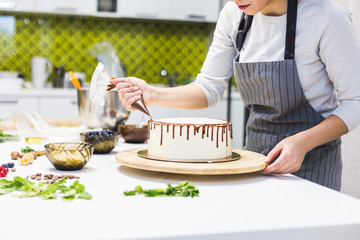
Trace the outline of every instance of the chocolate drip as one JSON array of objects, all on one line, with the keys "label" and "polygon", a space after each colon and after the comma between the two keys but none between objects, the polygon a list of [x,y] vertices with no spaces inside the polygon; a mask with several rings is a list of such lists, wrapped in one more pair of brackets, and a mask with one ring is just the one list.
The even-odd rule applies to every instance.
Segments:
[{"label": "chocolate drip", "polygon": [[224,139],[225,127],[224,126],[220,127],[222,128],[222,140],[221,140],[223,143]]},{"label": "chocolate drip", "polygon": [[150,139],[150,133],[151,123],[148,123],[147,132],[147,139]]},{"label": "chocolate drip", "polygon": [[226,125],[226,146],[228,146],[228,130]]},{"label": "chocolate drip", "polygon": [[160,145],[162,145],[163,135],[163,125],[161,125],[161,134],[160,141]]},{"label": "chocolate drip", "polygon": [[187,129],[187,140],[189,140],[189,132],[190,126],[188,124]]},{"label": "chocolate drip", "polygon": [[219,137],[219,133],[220,129],[218,128],[221,128],[221,142],[224,142],[224,136],[225,134],[226,142],[226,146],[228,146],[229,142],[228,138],[229,136],[228,130],[230,133],[230,137],[233,138],[232,135],[232,125],[230,122],[215,124],[207,124],[201,125],[195,124],[173,123],[158,122],[151,119],[148,123],[148,140],[150,137],[150,130],[155,129],[156,129],[156,125],[161,125],[160,128],[161,133],[160,140],[160,145],[162,145],[164,136],[164,125],[166,125],[166,133],[170,133],[169,132],[170,125],[172,125],[172,139],[175,139],[175,132],[176,126],[179,126],[180,133],[179,134],[181,138],[182,134],[182,128],[186,126],[186,137],[188,141],[190,138],[190,127],[193,126],[194,128],[194,136],[200,132],[200,128],[202,128],[202,139],[204,139],[206,132],[206,137],[209,138],[210,127],[211,129],[211,141],[214,141],[214,127],[216,127],[216,146],[218,149],[220,140]]},{"label": "chocolate drip", "polygon": [[211,141],[213,141],[213,137],[214,127],[212,125],[211,130],[212,128],[211,137]]}]

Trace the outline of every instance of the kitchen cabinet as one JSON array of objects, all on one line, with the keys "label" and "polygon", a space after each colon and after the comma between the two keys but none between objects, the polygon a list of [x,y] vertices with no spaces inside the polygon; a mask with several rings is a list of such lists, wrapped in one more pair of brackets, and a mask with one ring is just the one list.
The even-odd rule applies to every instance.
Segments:
[{"label": "kitchen cabinet", "polygon": [[39,113],[46,119],[79,119],[77,103],[77,98],[75,97],[64,98],[62,97],[39,97],[38,100],[38,105]]},{"label": "kitchen cabinet", "polygon": [[0,118],[5,118],[14,114],[19,111],[36,111],[40,113],[45,119],[70,119],[75,120],[79,119],[77,103],[77,97],[75,89],[41,89],[27,90],[21,89],[23,90],[5,91],[0,89],[0,107],[1,111],[0,114]]},{"label": "kitchen cabinet", "polygon": [[132,1],[126,0],[118,0],[119,10],[119,16],[129,18],[155,19],[170,19],[170,0],[130,0]]},{"label": "kitchen cabinet", "polygon": [[95,14],[96,10],[96,1],[94,0],[32,0],[34,1],[34,5],[33,12],[59,13],[60,14],[72,14],[87,15],[91,15]]},{"label": "kitchen cabinet", "polygon": [[170,19],[175,20],[193,21],[210,22],[215,22],[217,21],[221,6],[220,0],[184,0],[180,1],[176,0],[170,0]]},{"label": "kitchen cabinet", "polygon": [[34,7],[34,0],[0,0],[0,10],[4,10],[19,11],[32,11]]},{"label": "kitchen cabinet", "polygon": [[2,95],[1,94],[0,101],[0,110],[1,108],[0,118],[4,116],[6,114],[10,114],[16,111],[38,111],[38,98],[36,97],[28,97],[24,98],[17,96],[12,96],[6,97]]}]

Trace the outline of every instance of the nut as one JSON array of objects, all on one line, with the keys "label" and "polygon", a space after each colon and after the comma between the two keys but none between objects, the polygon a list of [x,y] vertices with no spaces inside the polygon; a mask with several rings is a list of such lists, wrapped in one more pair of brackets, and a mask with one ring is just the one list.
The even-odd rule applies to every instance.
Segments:
[{"label": "nut", "polygon": [[17,170],[15,168],[11,168],[11,172],[15,172]]},{"label": "nut", "polygon": [[20,156],[19,152],[15,151],[14,150],[11,154],[11,158],[14,160],[17,160]]}]

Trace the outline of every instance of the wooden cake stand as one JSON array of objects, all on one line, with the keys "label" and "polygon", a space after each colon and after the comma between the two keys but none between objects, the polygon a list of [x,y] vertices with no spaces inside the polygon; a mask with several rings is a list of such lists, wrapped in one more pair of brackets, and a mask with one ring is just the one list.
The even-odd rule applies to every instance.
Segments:
[{"label": "wooden cake stand", "polygon": [[240,159],[225,162],[199,163],[176,162],[157,160],[140,157],[138,156],[138,152],[145,149],[137,148],[118,152],[115,157],[122,164],[128,167],[145,170],[161,172],[184,174],[201,175],[218,175],[237,174],[261,171],[268,165],[264,162],[266,157],[266,156],[255,152],[237,149],[233,149],[233,152],[240,154]]}]

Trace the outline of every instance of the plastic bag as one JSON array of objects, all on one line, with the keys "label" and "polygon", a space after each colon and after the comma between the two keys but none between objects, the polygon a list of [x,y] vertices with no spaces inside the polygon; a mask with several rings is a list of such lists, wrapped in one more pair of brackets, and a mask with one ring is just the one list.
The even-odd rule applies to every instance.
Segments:
[{"label": "plastic bag", "polygon": [[114,48],[110,42],[108,41],[103,41],[97,43],[90,48],[88,50],[91,55],[95,57],[96,57],[97,61],[103,63],[105,72],[109,73],[111,76],[115,76],[118,78],[125,77],[125,70],[121,63],[119,58],[116,54],[116,52]]},{"label": "plastic bag", "polygon": [[106,88],[107,90],[107,85],[111,79],[110,75],[104,71],[104,65],[100,62],[99,62],[92,76],[90,86],[90,99],[92,102],[101,106],[105,106],[105,98],[107,93]]}]

